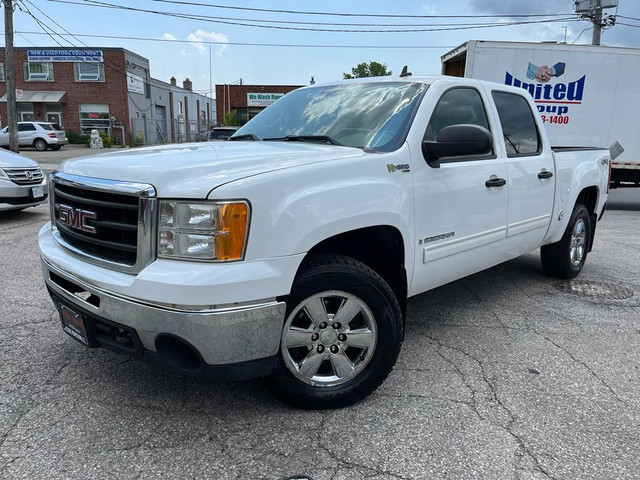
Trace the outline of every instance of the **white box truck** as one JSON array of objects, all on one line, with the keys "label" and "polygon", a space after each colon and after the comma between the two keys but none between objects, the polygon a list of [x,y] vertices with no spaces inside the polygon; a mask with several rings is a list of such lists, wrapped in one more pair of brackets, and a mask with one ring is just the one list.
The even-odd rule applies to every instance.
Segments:
[{"label": "white box truck", "polygon": [[560,147],[592,146],[597,147],[611,147],[612,161],[611,187],[640,186],[640,130],[637,119],[640,108],[640,49],[589,45],[570,45],[562,43],[533,43],[472,40],[452,50],[441,57],[443,74],[493,81],[526,89],[533,97],[553,145]]}]

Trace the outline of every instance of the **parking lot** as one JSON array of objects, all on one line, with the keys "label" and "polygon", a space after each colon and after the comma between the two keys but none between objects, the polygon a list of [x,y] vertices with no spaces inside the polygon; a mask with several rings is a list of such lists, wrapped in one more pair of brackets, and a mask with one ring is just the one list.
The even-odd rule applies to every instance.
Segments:
[{"label": "parking lot", "polygon": [[[102,350],[87,350],[61,331],[59,319],[42,281],[37,246],[37,231],[49,219],[46,205],[0,216],[1,299],[0,304],[0,479],[143,478],[281,479],[296,475],[316,480],[361,479],[637,479],[640,466],[640,189],[613,191],[609,209],[598,226],[594,248],[579,279],[561,282],[542,275],[537,252],[410,299],[405,342],[396,368],[377,392],[357,405],[345,409],[319,412],[294,410],[271,397],[260,380],[234,383],[216,383],[182,376]],[[51,172],[64,157],[91,153],[64,148],[61,152],[22,152]]]}]

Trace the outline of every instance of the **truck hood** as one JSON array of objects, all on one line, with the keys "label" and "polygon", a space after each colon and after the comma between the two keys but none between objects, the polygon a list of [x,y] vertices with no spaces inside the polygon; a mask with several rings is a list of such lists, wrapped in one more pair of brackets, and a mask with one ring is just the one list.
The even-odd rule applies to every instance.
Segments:
[{"label": "truck hood", "polygon": [[205,198],[211,190],[223,184],[244,178],[282,169],[286,169],[309,164],[370,155],[359,149],[320,144],[270,141],[266,142],[237,141],[233,142],[211,142],[131,149],[68,160],[59,167],[60,172],[95,178],[150,184],[154,186],[159,197],[188,198]]}]

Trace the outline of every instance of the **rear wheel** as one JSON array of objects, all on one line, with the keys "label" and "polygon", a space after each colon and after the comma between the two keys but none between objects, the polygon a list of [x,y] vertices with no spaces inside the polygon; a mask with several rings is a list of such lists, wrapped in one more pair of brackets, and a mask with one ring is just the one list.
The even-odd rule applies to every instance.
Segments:
[{"label": "rear wheel", "polygon": [[35,140],[34,141],[33,145],[36,150],[40,151],[44,151],[46,150],[48,145],[44,139],[39,138]]},{"label": "rear wheel", "polygon": [[547,245],[541,247],[541,258],[543,271],[550,276],[567,279],[576,277],[580,273],[583,268],[587,255],[591,229],[589,213],[586,207],[581,204],[576,204],[564,234],[560,241],[553,244]]},{"label": "rear wheel", "polygon": [[383,279],[367,266],[349,257],[337,255],[322,255],[308,261],[296,278],[291,293],[287,299],[287,312],[281,339],[279,361],[275,370],[267,379],[269,388],[282,400],[297,407],[319,409],[343,407],[356,402],[373,392],[389,374],[398,357],[403,337],[403,319],[396,297]]}]

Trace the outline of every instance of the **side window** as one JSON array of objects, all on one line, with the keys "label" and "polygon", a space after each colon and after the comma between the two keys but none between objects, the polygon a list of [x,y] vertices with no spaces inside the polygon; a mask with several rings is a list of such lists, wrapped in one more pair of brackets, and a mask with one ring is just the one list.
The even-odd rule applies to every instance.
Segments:
[{"label": "side window", "polygon": [[437,141],[440,130],[445,127],[461,124],[471,124],[480,126],[489,130],[489,127],[485,110],[482,100],[478,91],[472,88],[454,88],[444,93],[435,108],[425,133],[424,140]]},{"label": "side window", "polygon": [[526,156],[540,154],[542,146],[540,136],[536,124],[534,116],[526,99],[520,95],[514,93],[494,91],[492,94],[502,126],[507,154],[508,157]]},{"label": "side window", "polygon": [[27,124],[18,124],[18,131],[34,131],[36,130],[35,126],[29,123],[25,123]]}]

